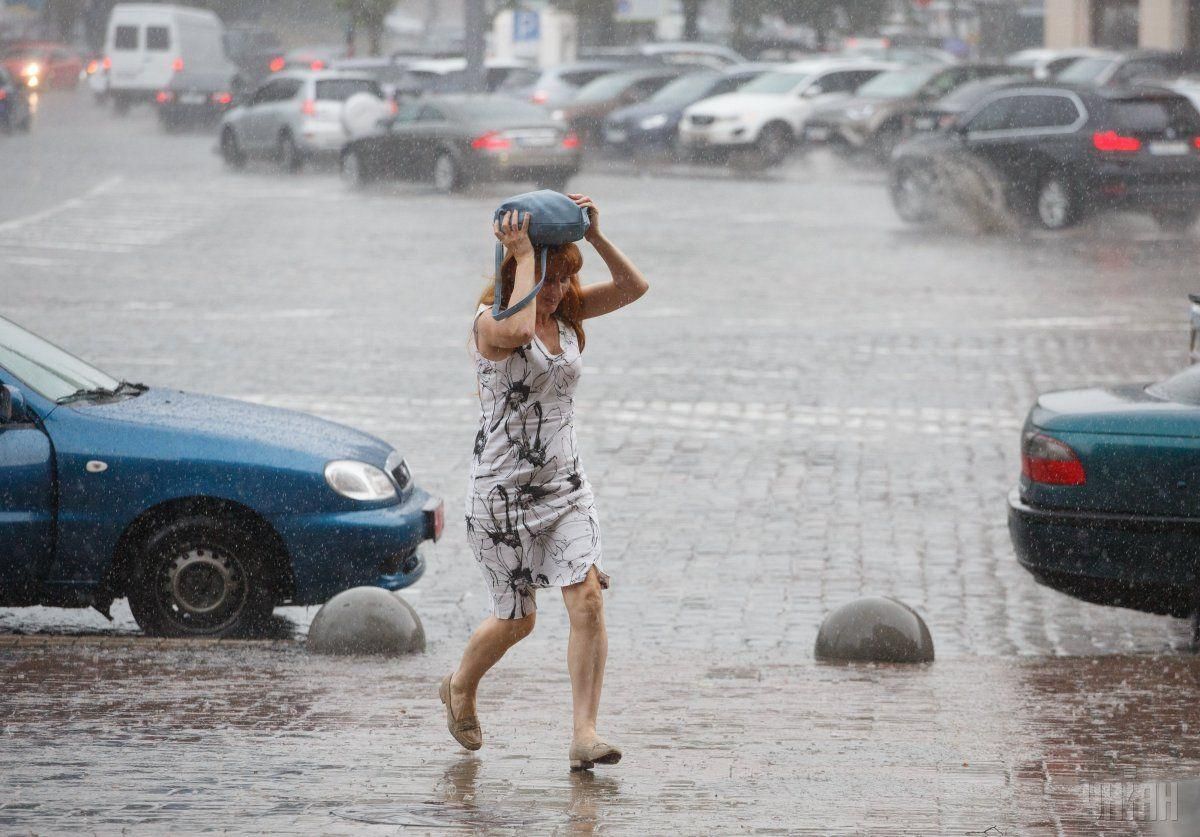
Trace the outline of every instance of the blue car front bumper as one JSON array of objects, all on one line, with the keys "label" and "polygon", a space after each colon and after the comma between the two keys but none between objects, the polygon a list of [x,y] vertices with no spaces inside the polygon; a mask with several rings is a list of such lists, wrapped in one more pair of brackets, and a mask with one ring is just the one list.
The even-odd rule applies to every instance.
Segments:
[{"label": "blue car front bumper", "polygon": [[1015,487],[1008,496],[1008,521],[1011,539],[1020,564],[1040,583],[1084,601],[1176,616],[1187,616],[1197,605],[1197,567],[1200,549],[1200,520],[1050,509],[1026,504]]},{"label": "blue car front bumper", "polygon": [[340,591],[357,586],[370,585],[396,591],[412,584],[424,573],[425,563],[417,548],[423,541],[435,538],[439,531],[441,501],[415,487],[401,503],[385,507],[338,513],[278,516],[270,521],[283,539],[291,561],[293,575],[292,604],[305,605],[322,603]]}]

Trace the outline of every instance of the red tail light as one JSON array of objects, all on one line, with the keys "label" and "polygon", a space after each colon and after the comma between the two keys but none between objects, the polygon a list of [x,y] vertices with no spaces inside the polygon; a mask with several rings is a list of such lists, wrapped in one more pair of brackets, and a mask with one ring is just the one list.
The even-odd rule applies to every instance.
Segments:
[{"label": "red tail light", "polygon": [[580,147],[580,140],[578,136],[575,132],[568,132],[562,142],[562,148],[572,149]]},{"label": "red tail light", "polygon": [[316,71],[323,70],[326,66],[324,60],[316,59],[311,62],[310,66],[311,70]]},{"label": "red tail light", "polygon": [[1198,137],[1194,137],[1192,143],[1194,148],[1200,149],[1200,136],[1196,136]]},{"label": "red tail light", "polygon": [[548,99],[548,92],[543,90],[539,90],[532,93],[531,101],[536,104],[544,104]]},{"label": "red tail light", "polygon": [[473,149],[490,151],[510,149],[512,144],[510,139],[497,131],[489,131],[474,140],[471,145]]},{"label": "red tail light", "polygon": [[278,56],[271,59],[268,65],[269,70],[274,73],[282,71],[286,67],[286,62],[284,58],[280,56]]},{"label": "red tail light", "polygon": [[228,92],[217,92],[212,94],[211,99],[213,103],[221,105],[227,105],[231,103],[233,98],[232,94]]},{"label": "red tail light", "polygon": [[1022,474],[1033,482],[1045,484],[1073,486],[1085,484],[1086,478],[1082,463],[1074,450],[1063,442],[1035,431],[1027,431],[1022,440]]},{"label": "red tail light", "polygon": [[399,110],[398,103],[393,99],[388,99],[387,102],[390,114],[394,116],[398,114]]},{"label": "red tail light", "polygon": [[1094,133],[1092,138],[1094,147],[1099,151],[1108,152],[1138,152],[1141,147],[1141,142],[1136,138],[1119,134],[1114,130]]},{"label": "red tail light", "polygon": [[8,94],[6,89],[0,87],[0,102],[6,99]]},{"label": "red tail light", "polygon": [[316,102],[312,99],[307,99],[302,103],[301,111],[303,115],[311,117],[316,115]]},{"label": "red tail light", "polygon": [[156,103],[163,104],[173,101],[174,95],[172,91],[161,90],[156,93]]},{"label": "red tail light", "polygon": [[95,73],[99,69],[99,64],[96,60],[92,60],[88,62],[85,70],[86,74],[91,75]]},{"label": "red tail light", "polygon": [[172,64],[172,68],[174,72],[179,72],[183,71],[184,67],[184,62],[182,58],[175,58]]},{"label": "red tail light", "polygon": [[105,56],[102,62],[102,68],[106,71],[111,70],[111,57]]}]

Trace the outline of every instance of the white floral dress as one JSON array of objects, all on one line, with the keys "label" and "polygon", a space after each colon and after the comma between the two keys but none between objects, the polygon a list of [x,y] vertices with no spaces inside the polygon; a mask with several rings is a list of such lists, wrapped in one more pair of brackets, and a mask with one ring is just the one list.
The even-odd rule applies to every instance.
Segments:
[{"label": "white floral dress", "polygon": [[494,616],[505,619],[522,617],[536,610],[535,588],[564,586],[584,580],[591,566],[596,565],[602,587],[609,587],[609,576],[602,571],[600,528],[591,488],[580,464],[574,424],[573,396],[582,370],[582,359],[574,329],[557,320],[562,353],[552,355],[537,337],[498,362],[480,355],[472,333],[470,344],[476,368],[481,406],[480,426],[476,436],[465,511],[468,538],[490,594]]}]

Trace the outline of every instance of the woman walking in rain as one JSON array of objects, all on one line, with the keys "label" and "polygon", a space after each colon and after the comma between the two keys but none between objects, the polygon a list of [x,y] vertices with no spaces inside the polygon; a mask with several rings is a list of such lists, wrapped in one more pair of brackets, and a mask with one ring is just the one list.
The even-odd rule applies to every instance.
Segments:
[{"label": "woman walking in rain", "polygon": [[[642,297],[649,285],[640,272],[601,232],[599,212],[589,197],[575,193],[568,196],[589,214],[590,224],[585,236],[610,270],[611,280],[582,287],[578,275],[584,258],[573,242],[549,248],[544,284],[532,303],[500,321],[492,317],[493,285],[481,295],[469,341],[477,375],[482,414],[474,449],[466,512],[467,536],[490,593],[492,612],[470,637],[457,670],[444,678],[439,689],[451,735],[468,750],[482,746],[482,732],[476,714],[476,696],[481,677],[534,628],[537,588],[560,587],[569,617],[568,665],[573,695],[573,738],[568,755],[572,771],[620,761],[621,751],[598,736],[596,724],[607,650],[602,593],[610,584],[601,567],[600,529],[591,488],[579,461],[573,417],[573,397],[582,368],[583,320],[612,312]],[[507,251],[500,270],[503,303],[526,298],[539,280],[527,214],[518,220],[511,211],[494,223],[494,234]]]}]

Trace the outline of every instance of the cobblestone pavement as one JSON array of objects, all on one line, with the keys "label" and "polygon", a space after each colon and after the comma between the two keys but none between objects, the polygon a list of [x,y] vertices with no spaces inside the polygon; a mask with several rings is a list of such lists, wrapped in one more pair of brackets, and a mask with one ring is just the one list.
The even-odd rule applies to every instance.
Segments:
[{"label": "cobblestone pavement", "polygon": [[[459,519],[477,413],[464,337],[490,258],[489,209],[515,188],[500,184],[445,198],[414,184],[349,193],[328,170],[284,178],[265,166],[224,173],[206,135],[160,136],[144,112],[119,121],[80,102],[50,98],[34,135],[4,140],[13,186],[0,193],[0,311],[120,376],[305,410],[375,432],[404,450],[420,483],[447,498],[448,533],[428,554],[429,571],[405,596],[419,609],[431,641],[427,654],[393,662],[311,660],[296,641],[178,645],[124,637],[136,629],[122,605],[112,626],[94,612],[0,609],[3,733],[0,828],[21,832],[192,829],[334,831],[425,829],[722,833],[743,831],[919,833],[1129,833],[1094,820],[1088,794],[1133,772],[1140,782],[1181,778],[1200,770],[1191,700],[1197,674],[1183,622],[1079,603],[1036,585],[1016,564],[1006,533],[1004,497],[1018,470],[1018,427],[1039,390],[1157,378],[1187,361],[1187,307],[1200,240],[1165,236],[1142,217],[1114,216],[1064,236],[980,237],[961,230],[912,231],[892,215],[879,174],[820,156],[757,179],[683,168],[641,175],[625,165],[591,167],[573,185],[598,199],[607,232],[650,277],[652,292],[632,309],[588,325],[587,367],[578,402],[581,445],[604,525],[610,655],[603,727],[631,753],[617,769],[572,779],[562,764],[568,728],[564,609],[555,591],[541,591],[539,627],[500,666],[480,706],[489,745],[474,758],[448,747],[434,688],[487,606]],[[895,594],[928,618],[939,661],[918,670],[815,665],[811,650],[820,616],[850,597]],[[301,637],[315,609],[282,608],[283,634]],[[584,280],[601,278],[597,256],[585,251]]]}]

